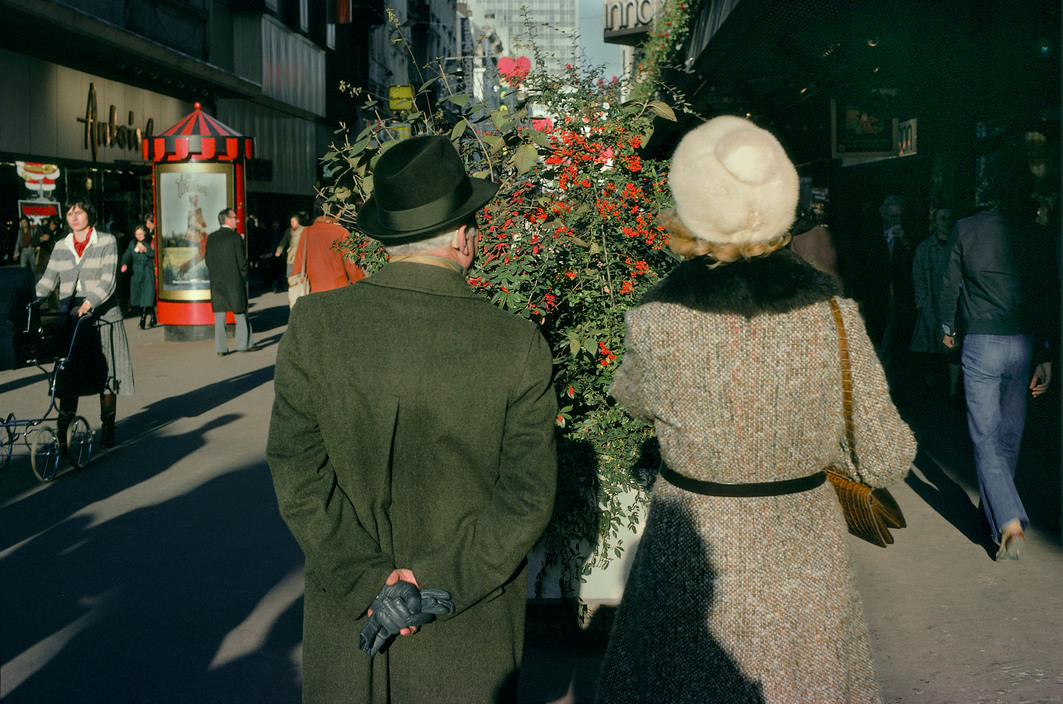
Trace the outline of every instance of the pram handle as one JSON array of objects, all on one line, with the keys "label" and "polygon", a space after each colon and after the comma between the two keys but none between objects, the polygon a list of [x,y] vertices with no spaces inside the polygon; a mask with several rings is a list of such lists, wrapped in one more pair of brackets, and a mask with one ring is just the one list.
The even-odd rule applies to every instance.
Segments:
[{"label": "pram handle", "polygon": [[[27,334],[33,331],[33,321],[34,309],[39,307],[49,300],[45,297],[38,297],[28,303],[26,307],[27,315],[25,329],[22,331]],[[75,318],[78,324],[84,319],[94,320],[96,317],[96,312],[93,310],[83,316],[77,316],[75,311],[70,312],[70,317]]]}]

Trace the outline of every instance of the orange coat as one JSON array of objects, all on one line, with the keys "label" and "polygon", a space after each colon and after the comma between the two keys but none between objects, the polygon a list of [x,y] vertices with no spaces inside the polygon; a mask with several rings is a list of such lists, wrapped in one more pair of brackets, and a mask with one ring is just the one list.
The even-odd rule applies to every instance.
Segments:
[{"label": "orange coat", "polygon": [[296,250],[292,271],[293,275],[303,271],[304,255],[306,264],[306,272],[310,281],[310,292],[315,293],[345,286],[364,277],[364,272],[359,266],[346,260],[342,252],[334,248],[334,243],[345,240],[350,234],[332,218],[325,216],[319,216],[312,225],[304,229]]}]

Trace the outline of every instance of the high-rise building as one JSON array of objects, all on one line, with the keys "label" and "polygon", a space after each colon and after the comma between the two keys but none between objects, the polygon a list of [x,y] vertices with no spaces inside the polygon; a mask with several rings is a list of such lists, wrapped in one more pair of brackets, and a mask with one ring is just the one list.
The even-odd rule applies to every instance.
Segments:
[{"label": "high-rise building", "polygon": [[513,57],[526,56],[535,64],[537,57],[542,63],[542,68],[549,73],[561,73],[567,64],[577,64],[579,57],[579,33],[578,0],[469,0],[471,19],[481,27],[493,29],[501,39],[507,55]]}]

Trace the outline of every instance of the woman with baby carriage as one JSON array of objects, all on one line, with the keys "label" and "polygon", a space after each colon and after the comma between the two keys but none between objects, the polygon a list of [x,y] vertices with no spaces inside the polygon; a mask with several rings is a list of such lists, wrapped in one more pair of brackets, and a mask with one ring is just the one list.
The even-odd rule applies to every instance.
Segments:
[{"label": "woman with baby carriage", "polygon": [[93,325],[88,334],[78,333],[66,371],[56,382],[56,396],[59,408],[58,433],[61,450],[66,451],[67,427],[76,414],[79,397],[98,394],[100,399],[101,447],[110,449],[115,443],[116,395],[133,395],[133,369],[122,314],[116,294],[116,287],[119,255],[115,237],[94,228],[97,213],[88,198],[76,196],[68,206],[65,216],[71,232],[55,244],[47,267],[36,286],[36,295],[42,299],[58,288],[59,310],[75,319],[87,315],[93,315]]}]

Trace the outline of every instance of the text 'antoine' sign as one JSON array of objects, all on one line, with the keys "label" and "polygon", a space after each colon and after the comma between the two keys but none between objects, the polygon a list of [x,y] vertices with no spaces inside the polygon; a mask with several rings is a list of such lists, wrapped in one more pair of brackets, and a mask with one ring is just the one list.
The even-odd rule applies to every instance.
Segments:
[{"label": "text 'antoine' sign", "polygon": [[154,129],[153,119],[149,118],[143,128],[135,126],[135,113],[130,110],[127,117],[127,124],[123,125],[117,123],[117,109],[115,105],[110,106],[106,121],[100,121],[98,114],[96,93],[94,84],[90,83],[85,112],[84,116],[76,118],[78,122],[84,123],[84,148],[91,150],[92,160],[96,162],[99,148],[115,148],[140,153],[142,140],[152,137]]}]

